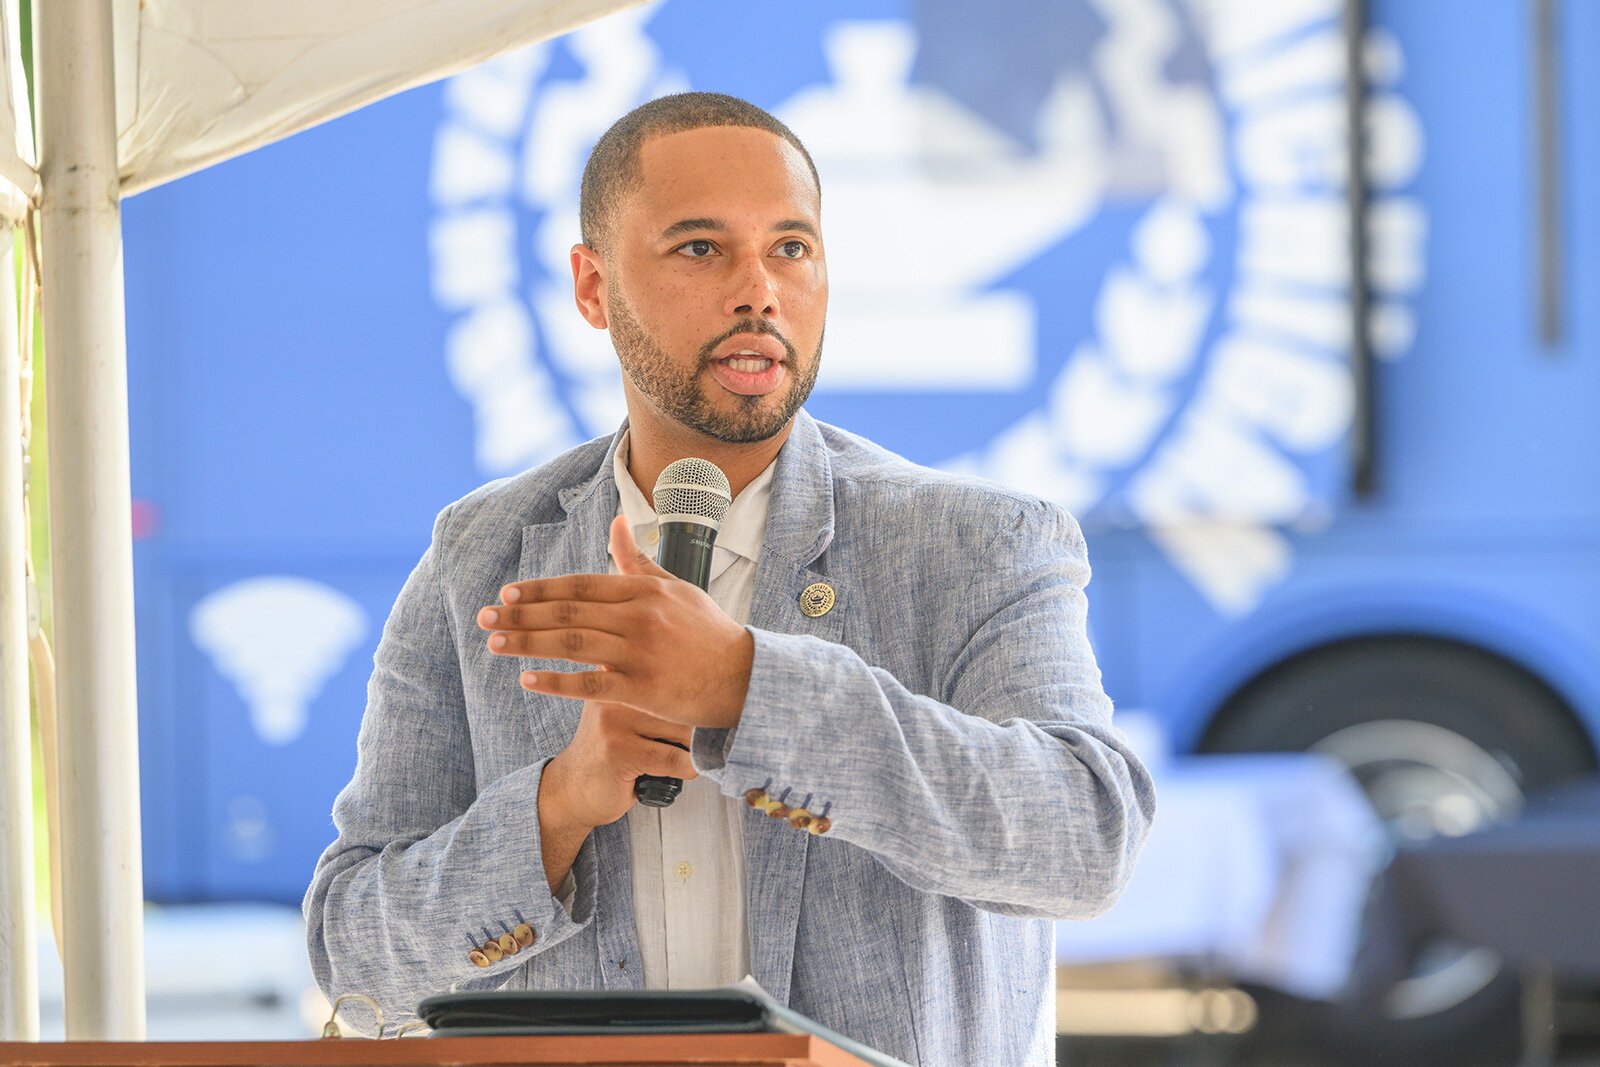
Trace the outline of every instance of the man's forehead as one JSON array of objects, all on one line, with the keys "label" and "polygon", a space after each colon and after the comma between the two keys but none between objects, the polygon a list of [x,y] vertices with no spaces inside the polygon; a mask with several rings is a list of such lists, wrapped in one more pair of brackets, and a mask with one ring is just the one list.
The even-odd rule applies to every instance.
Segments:
[{"label": "man's forehead", "polygon": [[803,213],[815,218],[819,195],[812,172],[801,152],[785,138],[758,127],[714,126],[648,136],[639,148],[639,180],[631,198],[648,211],[663,210],[670,212],[698,202],[707,208],[701,214],[721,216],[727,211],[718,204],[790,204],[787,214]]}]

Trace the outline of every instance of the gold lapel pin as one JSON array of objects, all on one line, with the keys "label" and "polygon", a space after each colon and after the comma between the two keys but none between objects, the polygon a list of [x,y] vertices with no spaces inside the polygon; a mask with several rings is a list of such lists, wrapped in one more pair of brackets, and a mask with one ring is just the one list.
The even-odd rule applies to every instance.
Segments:
[{"label": "gold lapel pin", "polygon": [[831,586],[823,582],[816,582],[806,587],[799,597],[800,608],[803,614],[813,619],[826,614],[833,608],[836,602],[836,594]]}]

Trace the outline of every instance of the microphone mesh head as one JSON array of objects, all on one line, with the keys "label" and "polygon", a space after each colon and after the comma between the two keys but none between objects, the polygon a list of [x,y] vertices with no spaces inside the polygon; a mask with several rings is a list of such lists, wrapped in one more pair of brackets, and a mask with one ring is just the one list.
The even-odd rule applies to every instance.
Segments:
[{"label": "microphone mesh head", "polygon": [[662,471],[653,490],[653,502],[660,521],[688,521],[719,528],[731,504],[731,486],[725,474],[714,464],[704,459],[691,457],[675,461]]}]

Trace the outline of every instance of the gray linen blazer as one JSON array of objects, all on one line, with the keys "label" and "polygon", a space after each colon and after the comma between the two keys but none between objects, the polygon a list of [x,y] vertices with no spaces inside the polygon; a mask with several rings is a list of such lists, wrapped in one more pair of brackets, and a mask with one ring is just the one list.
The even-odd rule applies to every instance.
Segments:
[{"label": "gray linen blazer", "polygon": [[[1086,635],[1086,548],[1076,522],[1057,506],[990,484],[923,469],[801,412],[779,457],[750,616],[755,652],[747,701],[736,729],[695,731],[694,764],[732,798],[758,788],[830,816],[832,828],[820,837],[746,808],[747,908],[754,978],[781,1002],[842,1033],[920,1067],[1047,1067],[1054,1062],[1053,919],[1092,917],[1112,904],[1130,874],[1154,810],[1151,781],[1116,729]],[[576,858],[573,915],[550,895],[542,867],[536,800],[543,766],[574,737],[581,704],[522,690],[518,670],[571,665],[491,656],[474,618],[509,581],[607,569],[607,528],[618,507],[610,438],[583,445],[539,468],[483,487],[441,512],[430,545],[400,595],[377,650],[354,776],[333,805],[337,837],[320,859],[304,903],[312,969],[326,993],[365,992],[402,1020],[425,995],[449,989],[633,989],[641,983],[625,820],[595,829]],[[531,947],[480,970],[467,953],[525,918],[537,934]],[[815,619],[800,611],[800,593],[816,581],[833,587],[837,606]]]}]

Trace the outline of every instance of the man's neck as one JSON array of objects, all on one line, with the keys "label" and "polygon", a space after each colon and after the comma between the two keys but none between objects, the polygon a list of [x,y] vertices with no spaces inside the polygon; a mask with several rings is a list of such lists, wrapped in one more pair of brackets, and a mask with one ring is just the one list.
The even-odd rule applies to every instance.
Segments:
[{"label": "man's neck", "polygon": [[780,432],[767,440],[741,444],[731,444],[714,440],[681,427],[660,430],[633,423],[629,429],[628,472],[647,500],[651,499],[658,476],[671,463],[690,456],[705,459],[720,468],[728,478],[732,494],[736,496],[772,463],[793,428],[792,419]]}]

